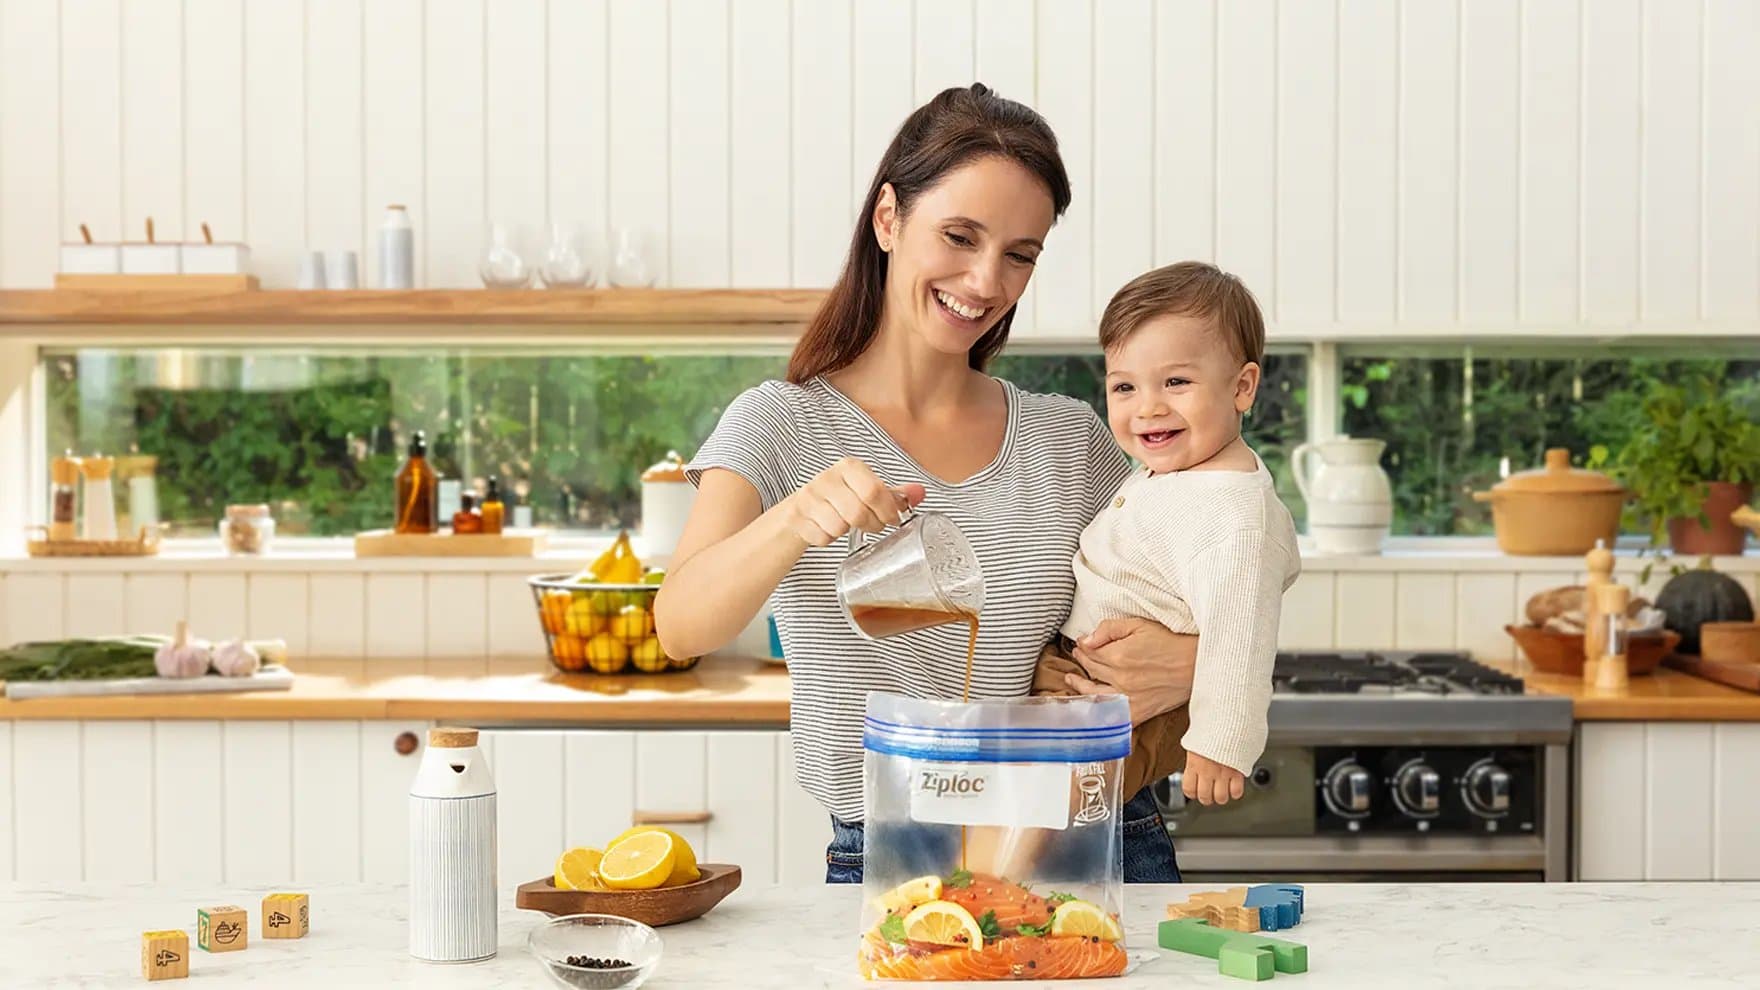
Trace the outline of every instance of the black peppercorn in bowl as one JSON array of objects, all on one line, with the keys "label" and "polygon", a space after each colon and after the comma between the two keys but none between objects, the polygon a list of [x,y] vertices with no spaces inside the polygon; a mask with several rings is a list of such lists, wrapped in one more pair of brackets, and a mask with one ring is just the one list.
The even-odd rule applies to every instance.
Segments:
[{"label": "black peppercorn in bowl", "polygon": [[528,938],[528,945],[557,986],[579,990],[622,990],[641,986],[655,971],[662,956],[662,941],[650,926],[629,919],[603,914],[580,914],[556,917],[534,928]]}]

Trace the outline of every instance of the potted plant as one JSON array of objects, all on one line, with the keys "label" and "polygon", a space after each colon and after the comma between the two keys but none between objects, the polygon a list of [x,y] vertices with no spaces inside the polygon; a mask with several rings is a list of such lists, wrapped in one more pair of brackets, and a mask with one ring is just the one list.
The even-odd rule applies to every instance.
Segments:
[{"label": "potted plant", "polygon": [[[1736,509],[1747,504],[1760,473],[1760,410],[1750,398],[1733,392],[1708,377],[1699,377],[1685,386],[1655,382],[1644,397],[1641,414],[1630,437],[1610,463],[1611,471],[1632,491],[1635,512],[1647,522],[1653,543],[1659,544],[1665,532],[1674,554],[1741,554],[1747,533],[1729,517]],[[1591,453],[1592,465],[1609,462],[1609,451],[1598,446]]]}]

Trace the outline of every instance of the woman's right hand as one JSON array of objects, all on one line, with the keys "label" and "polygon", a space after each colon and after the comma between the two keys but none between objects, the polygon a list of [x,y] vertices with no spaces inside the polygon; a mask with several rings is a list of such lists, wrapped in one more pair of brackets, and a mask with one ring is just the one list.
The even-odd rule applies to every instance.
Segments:
[{"label": "woman's right hand", "polygon": [[889,487],[861,460],[849,456],[836,462],[780,504],[788,530],[810,547],[825,547],[854,529],[875,533],[899,522],[902,509],[915,506],[925,498],[925,488],[918,483]]}]

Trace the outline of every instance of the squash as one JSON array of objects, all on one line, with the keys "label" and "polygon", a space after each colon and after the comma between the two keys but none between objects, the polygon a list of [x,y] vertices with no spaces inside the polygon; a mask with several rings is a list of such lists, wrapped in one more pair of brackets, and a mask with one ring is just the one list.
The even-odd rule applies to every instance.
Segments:
[{"label": "squash", "polygon": [[1666,615],[1665,627],[1682,635],[1678,652],[1695,656],[1700,652],[1699,629],[1706,622],[1753,620],[1755,613],[1746,591],[1735,579],[1711,569],[1711,557],[1703,557],[1698,567],[1675,576],[1666,583],[1657,598],[1657,605]]}]

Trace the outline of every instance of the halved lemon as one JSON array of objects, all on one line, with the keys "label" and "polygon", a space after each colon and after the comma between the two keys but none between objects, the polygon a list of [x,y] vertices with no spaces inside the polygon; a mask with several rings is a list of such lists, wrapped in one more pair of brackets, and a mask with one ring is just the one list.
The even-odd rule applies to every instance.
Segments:
[{"label": "halved lemon", "polygon": [[565,851],[558,859],[556,863],[553,881],[556,888],[568,890],[585,890],[604,889],[597,870],[604,854],[596,849],[581,847]]},{"label": "halved lemon", "polygon": [[912,908],[941,898],[943,890],[943,882],[939,876],[927,875],[904,882],[881,896],[878,901],[881,909],[889,913],[908,908]]},{"label": "halved lemon", "polygon": [[1058,936],[1098,937],[1104,941],[1117,942],[1123,939],[1122,930],[1115,919],[1095,904],[1079,900],[1070,900],[1057,908],[1051,919],[1050,935]]},{"label": "halved lemon", "polygon": [[600,879],[606,887],[614,889],[650,889],[661,886],[671,874],[675,866],[677,845],[669,834],[664,832],[648,832],[629,837],[611,846],[605,853],[598,867]]},{"label": "halved lemon", "polygon": [[645,833],[657,832],[665,834],[673,840],[676,856],[672,874],[666,880],[664,885],[669,886],[692,882],[701,879],[694,850],[687,840],[671,830],[656,826],[647,825],[633,827],[616,836],[607,846],[607,851],[629,837]]},{"label": "halved lemon", "polygon": [[957,904],[941,900],[933,900],[912,910],[904,921],[905,935],[909,940],[939,945],[955,946],[977,950],[983,948],[984,940],[978,924],[969,911]]}]

